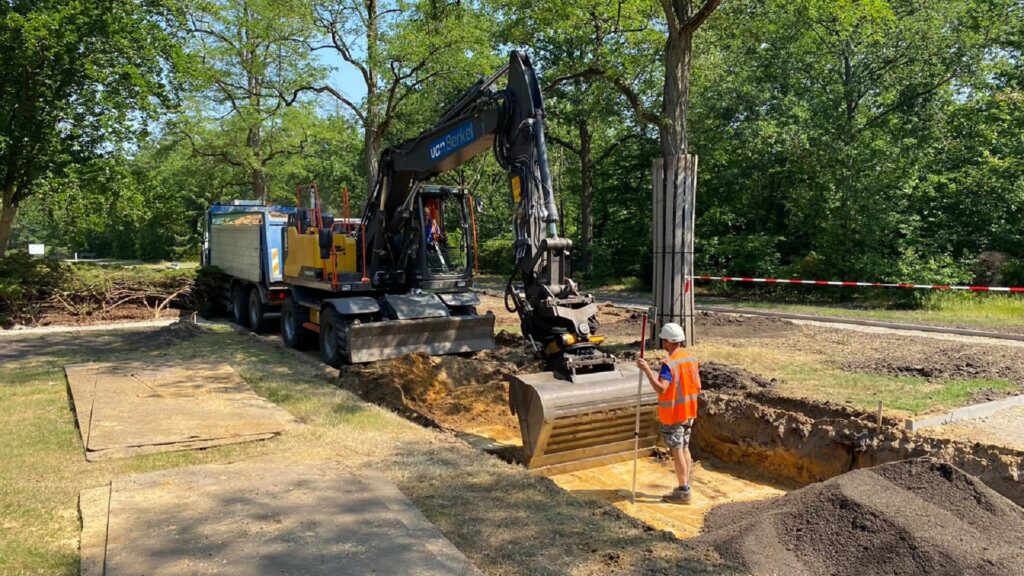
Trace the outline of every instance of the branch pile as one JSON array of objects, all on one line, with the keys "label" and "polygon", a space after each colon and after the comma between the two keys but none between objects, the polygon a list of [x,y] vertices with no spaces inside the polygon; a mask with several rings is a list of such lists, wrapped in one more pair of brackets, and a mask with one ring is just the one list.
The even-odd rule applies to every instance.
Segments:
[{"label": "branch pile", "polygon": [[169,307],[180,309],[193,309],[197,303],[194,293],[194,281],[186,276],[178,276],[157,282],[128,278],[117,278],[105,285],[91,285],[77,281],[71,289],[56,291],[48,298],[43,301],[43,306],[52,309],[61,309],[73,316],[105,315],[120,307],[128,305],[143,306],[157,318],[163,310]]},{"label": "branch pile", "polygon": [[75,267],[59,260],[31,258],[23,254],[11,254],[0,261],[0,327],[9,327],[15,324],[30,325],[45,323],[50,320],[78,322],[111,318],[157,318],[167,309],[194,309],[198,303],[194,278],[189,273],[148,270],[105,269],[101,267]]}]

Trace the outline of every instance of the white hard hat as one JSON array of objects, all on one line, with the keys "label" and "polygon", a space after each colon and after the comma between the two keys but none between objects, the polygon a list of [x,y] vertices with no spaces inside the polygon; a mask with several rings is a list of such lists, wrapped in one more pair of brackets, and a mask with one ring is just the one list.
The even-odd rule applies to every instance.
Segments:
[{"label": "white hard hat", "polygon": [[685,334],[683,329],[679,324],[673,323],[666,323],[662,328],[660,334],[660,338],[664,339],[670,342],[678,343],[686,340]]}]

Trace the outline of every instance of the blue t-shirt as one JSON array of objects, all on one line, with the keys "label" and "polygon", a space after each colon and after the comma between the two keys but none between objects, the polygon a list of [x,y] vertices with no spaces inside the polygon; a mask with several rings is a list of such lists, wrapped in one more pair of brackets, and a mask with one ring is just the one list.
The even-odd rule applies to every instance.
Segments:
[{"label": "blue t-shirt", "polygon": [[659,379],[663,379],[671,383],[673,379],[671,368],[666,364],[662,364],[659,375]]}]

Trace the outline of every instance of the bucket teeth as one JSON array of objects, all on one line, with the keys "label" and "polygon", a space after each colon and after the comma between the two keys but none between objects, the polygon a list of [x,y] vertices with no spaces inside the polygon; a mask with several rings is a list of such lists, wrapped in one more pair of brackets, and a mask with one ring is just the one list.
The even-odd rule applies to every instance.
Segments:
[{"label": "bucket teeth", "polygon": [[641,455],[652,453],[657,439],[656,394],[641,382],[639,370],[635,366],[618,363],[613,371],[586,375],[575,382],[559,378],[553,371],[517,376],[509,387],[510,405],[518,417],[523,441],[523,456],[527,468],[546,474],[555,474],[627,460],[633,457],[638,387],[640,391],[641,416],[639,446]]},{"label": "bucket teeth", "polygon": [[431,355],[439,355],[463,353],[494,349],[495,345],[493,334],[494,316],[482,316],[427,318],[373,322],[352,326],[347,337],[351,363],[362,363],[401,356],[410,353],[421,352]]}]

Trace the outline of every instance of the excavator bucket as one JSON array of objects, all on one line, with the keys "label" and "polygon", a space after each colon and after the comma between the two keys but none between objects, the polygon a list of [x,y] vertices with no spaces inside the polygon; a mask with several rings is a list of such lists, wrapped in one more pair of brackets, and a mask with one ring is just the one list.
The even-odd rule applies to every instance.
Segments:
[{"label": "excavator bucket", "polygon": [[[523,442],[523,455],[526,467],[542,474],[550,475],[574,471],[631,459],[634,453],[634,434],[636,418],[639,369],[630,364],[614,364],[614,370],[566,377],[551,371],[517,376],[510,385],[509,396],[510,409],[518,416]],[[640,456],[650,454],[655,446],[658,432],[656,411],[657,395],[645,384],[640,387],[641,417],[639,443]]]},{"label": "excavator bucket", "polygon": [[429,355],[457,354],[494,349],[494,316],[490,315],[474,316],[454,316],[382,321],[350,326],[348,334],[348,345],[351,363],[362,363],[396,357],[415,352],[423,352]]}]

